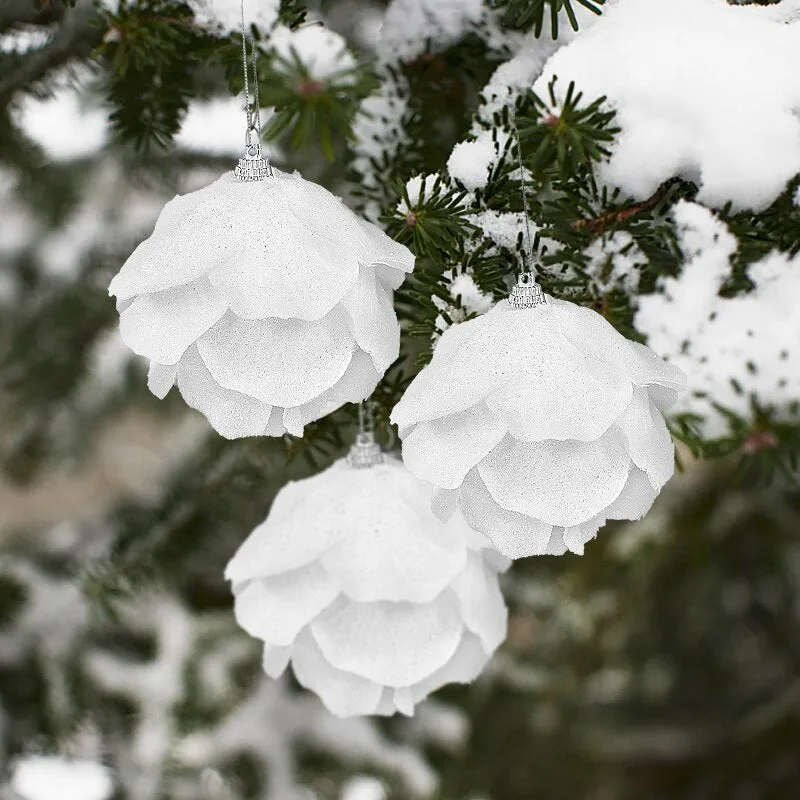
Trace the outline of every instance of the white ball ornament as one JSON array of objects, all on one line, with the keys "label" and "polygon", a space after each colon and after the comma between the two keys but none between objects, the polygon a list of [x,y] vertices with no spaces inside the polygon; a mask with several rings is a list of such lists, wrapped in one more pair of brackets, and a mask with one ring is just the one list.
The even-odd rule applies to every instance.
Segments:
[{"label": "white ball ornament", "polygon": [[499,551],[511,558],[582,551],[608,519],[637,519],[645,514],[674,470],[674,445],[662,415],[685,389],[686,376],[643,345],[628,340],[593,310],[544,295],[529,274],[523,274],[508,301],[501,301],[485,314],[447,329],[437,344],[431,362],[417,375],[391,414],[403,440],[403,458],[409,470],[437,487],[434,509],[444,520],[458,507],[469,524],[492,540]]},{"label": "white ball ornament", "polygon": [[302,434],[304,425],[348,403],[366,399],[398,354],[400,333],[392,302],[393,292],[415,265],[412,253],[372,224],[354,214],[338,198],[316,184],[268,166],[255,146],[239,167],[205,188],[172,199],[162,210],[152,235],[139,245],[110,284],[109,293],[117,297],[122,338],[133,351],[151,360],[148,387],[161,398],[176,384],[187,404],[205,414],[217,432],[228,438],[261,435]]},{"label": "white ball ornament", "polygon": [[496,577],[510,563],[456,514],[444,523],[430,511],[433,487],[412,475],[399,460],[381,456],[375,445],[361,440],[350,455],[316,476],[285,485],[277,495],[266,521],[254,530],[227,566],[226,576],[233,586],[236,620],[250,634],[264,642],[263,669],[275,678],[291,663],[298,682],[315,693],[336,716],[412,714],[416,703],[445,683],[473,681],[506,635],[507,611]]}]

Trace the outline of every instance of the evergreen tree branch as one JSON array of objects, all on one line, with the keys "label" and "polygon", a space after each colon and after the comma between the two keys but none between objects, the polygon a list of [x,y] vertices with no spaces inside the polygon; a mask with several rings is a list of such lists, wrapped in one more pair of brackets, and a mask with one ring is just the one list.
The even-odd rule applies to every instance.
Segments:
[{"label": "evergreen tree branch", "polygon": [[[9,76],[0,81],[0,106],[7,104],[16,92],[28,88],[41,80],[54,70],[73,60],[88,57],[101,40],[103,33],[103,27],[100,23],[102,18],[90,0],[78,0],[74,8],[67,10],[62,17],[57,31],[48,43],[27,55],[20,63],[19,67]],[[3,20],[0,16],[0,30],[3,26]]]},{"label": "evergreen tree branch", "polygon": [[624,208],[607,212],[592,218],[575,219],[571,224],[572,229],[578,231],[587,230],[596,233],[601,233],[609,227],[621,222],[625,222],[640,213],[651,210],[667,197],[673,187],[682,183],[682,178],[673,178],[666,181],[646,200],[630,205]]}]

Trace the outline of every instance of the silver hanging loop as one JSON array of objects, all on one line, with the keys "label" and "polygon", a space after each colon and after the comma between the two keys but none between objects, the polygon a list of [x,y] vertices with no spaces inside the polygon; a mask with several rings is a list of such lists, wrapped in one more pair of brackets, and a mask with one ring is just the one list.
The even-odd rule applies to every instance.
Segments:
[{"label": "silver hanging loop", "polygon": [[367,468],[384,463],[384,455],[374,438],[374,425],[372,404],[371,400],[359,402],[358,414],[359,418],[359,431],[354,444],[349,451],[347,458],[348,464],[353,468]]},{"label": "silver hanging loop", "polygon": [[516,123],[516,108],[512,107],[510,117],[510,124],[516,140],[524,220],[525,237],[522,269],[518,276],[517,285],[513,288],[507,302],[515,309],[521,309],[533,307],[537,305],[546,304],[546,297],[536,279],[533,267],[535,258],[534,243],[530,228],[530,215],[527,196],[527,186],[522,154],[521,138]]},{"label": "silver hanging loop", "polygon": [[245,156],[239,159],[238,165],[234,170],[235,177],[241,181],[257,181],[269,177],[273,177],[273,170],[268,160],[261,155],[261,131],[257,63],[257,52],[253,36],[249,37],[251,50],[253,78],[254,107],[251,112],[249,93],[249,69],[247,55],[247,36],[244,13],[244,0],[241,1],[241,9],[242,57],[244,85],[246,125],[245,148]]}]

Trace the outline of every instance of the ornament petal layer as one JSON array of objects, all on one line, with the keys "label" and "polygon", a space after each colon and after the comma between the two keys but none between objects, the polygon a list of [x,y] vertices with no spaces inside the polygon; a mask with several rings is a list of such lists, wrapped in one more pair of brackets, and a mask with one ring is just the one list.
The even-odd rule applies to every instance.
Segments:
[{"label": "ornament petal layer", "polygon": [[203,413],[219,433],[226,438],[232,439],[244,436],[254,436],[262,434],[271,417],[272,407],[244,394],[223,388],[214,380],[200,356],[196,347],[192,346],[186,352],[177,367],[177,381],[178,387],[187,405]]},{"label": "ornament petal layer", "polygon": [[[429,497],[423,498],[414,507],[404,502],[399,493],[393,497],[382,496],[383,513],[371,526],[362,528],[358,535],[345,538],[322,557],[325,568],[341,583],[343,592],[351,599],[361,602],[372,602],[381,600],[426,603],[437,597],[466,566],[466,549],[461,532],[434,519],[420,519],[418,509],[429,502]],[[385,469],[383,464],[373,469]]]},{"label": "ornament petal layer", "polygon": [[337,668],[395,688],[413,685],[441,667],[452,657],[460,641],[464,624],[454,599],[447,592],[434,601],[426,604],[382,602],[364,604],[341,598],[311,624],[310,628],[326,659]]},{"label": "ornament petal layer", "polygon": [[198,340],[198,350],[215,380],[223,387],[249,395],[269,404],[286,407],[309,403],[342,378],[350,362],[354,347],[343,313],[337,310],[318,322],[298,320],[243,320],[230,314]]},{"label": "ornament petal layer", "polygon": [[374,389],[381,376],[375,369],[372,358],[362,350],[357,348],[342,378],[332,387],[313,400],[305,404],[285,409],[283,419],[286,429],[291,435],[302,436],[304,426],[315,420],[332,413],[346,403],[356,403],[367,399]]},{"label": "ornament petal layer", "polygon": [[554,307],[563,336],[577,348],[593,359],[606,363],[623,372],[636,387],[659,386],[665,403],[664,411],[682,394],[686,386],[686,376],[680,369],[660,358],[649,348],[622,336],[605,318],[588,308],[564,301],[549,298],[547,302]]},{"label": "ornament petal layer", "polygon": [[262,319],[267,318],[317,320],[325,316],[351,291],[359,275],[359,263],[351,252],[334,241],[305,229],[288,214],[282,219],[258,216],[257,226],[268,228],[262,231],[256,230],[250,234],[261,243],[258,249],[252,248],[244,254],[223,262],[207,274],[211,282],[238,316],[247,319]]},{"label": "ornament petal layer", "polygon": [[[204,275],[217,264],[244,253],[241,220],[229,219],[231,202],[229,192],[232,183],[234,193],[241,184],[233,179],[232,173],[227,173],[214,183],[196,192],[178,197],[166,205],[152,235],[136,248],[109,286],[109,293],[121,300],[138,295],[163,291],[189,283]],[[164,223],[159,224],[165,215]]]},{"label": "ornament petal layer", "polygon": [[461,489],[459,503],[464,518],[471,527],[488,537],[502,554],[513,559],[546,553],[553,529],[552,525],[506,509],[499,505],[489,492],[477,469],[473,469],[466,477]]},{"label": "ornament petal layer", "polygon": [[606,521],[605,515],[601,515],[580,525],[564,528],[563,533],[563,540],[564,544],[569,551],[579,555],[583,554],[585,544],[592,540]]},{"label": "ornament petal layer", "polygon": [[163,399],[167,395],[174,384],[177,376],[177,364],[167,365],[161,364],[155,361],[151,361],[148,373],[148,388],[158,399]]},{"label": "ornament petal layer", "polygon": [[280,677],[284,672],[289,663],[293,649],[293,645],[287,646],[265,645],[262,658],[262,666],[265,672],[269,677],[276,678]]},{"label": "ornament petal layer", "polygon": [[632,392],[631,382],[620,373],[601,362],[588,359],[565,342],[561,349],[548,353],[548,359],[531,359],[530,368],[524,376],[508,383],[487,397],[486,404],[498,419],[505,423],[512,436],[521,441],[534,442],[546,439],[592,441],[602,435],[619,417],[630,403]]},{"label": "ornament petal layer", "polygon": [[399,356],[400,334],[399,327],[389,295],[377,279],[373,267],[368,267],[363,269],[351,292],[343,299],[342,305],[348,315],[348,320],[352,335],[359,347],[371,355],[377,372],[382,375]]},{"label": "ornament petal layer", "polygon": [[647,474],[654,488],[659,491],[674,473],[674,443],[664,420],[645,390],[638,389],[625,415],[620,421],[620,426],[626,435],[631,461]]},{"label": "ornament petal layer", "polygon": [[502,642],[506,634],[508,612],[501,592],[494,574],[483,559],[477,553],[471,553],[464,568],[452,586],[459,601],[464,621],[468,629],[478,635],[486,652],[494,651]]},{"label": "ornament petal layer", "polygon": [[430,693],[449,683],[470,683],[478,677],[489,660],[489,655],[484,648],[479,637],[469,632],[464,634],[455,653],[446,664],[422,681],[411,687],[412,697],[415,703],[424,698]]},{"label": "ornament petal layer", "polygon": [[186,350],[199,337],[207,331],[225,314],[226,305],[206,279],[202,279],[173,290],[139,296],[120,316],[120,334],[126,345],[136,353],[165,365],[176,364]]},{"label": "ornament petal layer", "polygon": [[326,659],[310,632],[304,631],[300,636],[295,646],[292,661],[294,672],[299,684],[316,693],[331,712],[340,717],[375,714],[383,692],[383,686],[379,683],[368,680],[351,672],[337,669]]},{"label": "ornament petal layer", "polygon": [[502,440],[507,432],[507,425],[490,412],[484,403],[480,403],[450,417],[419,423],[404,440],[403,455],[405,463],[417,476],[444,489],[456,489],[462,482],[466,474]]},{"label": "ornament petal layer", "polygon": [[520,442],[508,437],[478,465],[480,475],[493,498],[503,507],[549,524],[564,526],[579,525],[597,514],[620,494],[628,475],[629,460],[621,432],[613,427],[596,442],[569,441],[562,442],[550,440],[536,443]]},{"label": "ornament petal layer", "polygon": [[382,264],[409,272],[413,271],[414,257],[407,248],[390,238],[380,229],[355,215],[341,200],[317,184],[307,181],[296,175],[283,175],[282,183],[288,207],[295,218],[308,228],[326,232],[329,238],[340,245],[350,247],[360,263],[364,265]]},{"label": "ornament petal layer", "polygon": [[237,622],[246,632],[270,645],[286,646],[292,643],[302,629],[333,601],[339,592],[339,585],[324,568],[317,564],[310,564],[300,569],[267,579],[253,579],[238,593],[235,613]]},{"label": "ornament petal layer", "polygon": [[634,465],[630,471],[628,479],[619,496],[603,511],[603,515],[609,519],[622,520],[637,520],[644,516],[651,507],[658,493],[645,473]]}]

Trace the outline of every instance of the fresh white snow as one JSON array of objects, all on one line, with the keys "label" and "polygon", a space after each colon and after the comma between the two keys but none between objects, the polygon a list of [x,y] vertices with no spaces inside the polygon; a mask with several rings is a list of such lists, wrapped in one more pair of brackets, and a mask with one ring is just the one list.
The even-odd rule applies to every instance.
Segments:
[{"label": "fresh white snow", "polygon": [[610,162],[599,172],[605,180],[639,199],[649,196],[663,181],[677,174],[700,184],[699,202],[719,207],[730,199],[739,208],[761,209],[773,201],[800,168],[800,34],[795,1],[778,13],[773,6],[732,6],[722,0],[618,0],[608,3],[597,22],[552,56],[533,88],[544,98],[549,80],[556,74],[558,95],[563,96],[572,80],[588,101],[605,94],[610,105],[615,108],[622,131],[615,144]]}]

